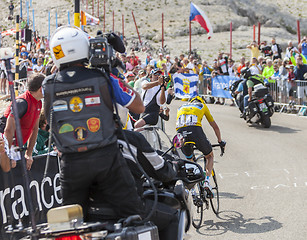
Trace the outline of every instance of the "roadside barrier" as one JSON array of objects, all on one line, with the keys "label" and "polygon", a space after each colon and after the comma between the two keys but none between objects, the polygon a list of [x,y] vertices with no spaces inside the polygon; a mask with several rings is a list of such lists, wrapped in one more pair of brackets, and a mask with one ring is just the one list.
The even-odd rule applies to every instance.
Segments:
[{"label": "roadside barrier", "polygon": [[[307,115],[306,107],[307,103],[307,80],[300,80],[290,81],[286,79],[279,78],[274,80],[269,83],[269,91],[273,98],[276,106],[275,110],[278,112],[295,113],[301,115]],[[198,93],[203,96],[212,103],[216,103],[216,98],[211,95],[212,87],[211,75],[207,74],[199,80],[198,89]]]}]

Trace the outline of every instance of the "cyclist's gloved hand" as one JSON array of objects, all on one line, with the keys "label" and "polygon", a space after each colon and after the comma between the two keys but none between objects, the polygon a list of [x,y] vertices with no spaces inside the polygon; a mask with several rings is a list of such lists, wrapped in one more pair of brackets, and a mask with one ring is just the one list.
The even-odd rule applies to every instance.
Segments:
[{"label": "cyclist's gloved hand", "polygon": [[226,142],[223,140],[219,142],[219,143],[221,150],[222,154],[221,154],[222,156],[225,151]]}]

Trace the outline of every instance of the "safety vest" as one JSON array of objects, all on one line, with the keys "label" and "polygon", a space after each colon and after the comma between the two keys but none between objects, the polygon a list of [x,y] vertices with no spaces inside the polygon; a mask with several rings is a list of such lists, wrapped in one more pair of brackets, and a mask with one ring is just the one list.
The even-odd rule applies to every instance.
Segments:
[{"label": "safety vest", "polygon": [[[34,126],[39,118],[41,109],[42,107],[42,102],[35,99],[28,90],[25,92],[16,98],[18,98],[25,99],[27,103],[27,110],[25,114],[21,117],[20,122],[23,141],[23,145],[27,142],[32,133]],[[7,119],[11,112],[11,103],[6,109],[4,115]],[[13,144],[17,144],[17,138],[15,135],[16,143]]]},{"label": "safety vest", "polygon": [[113,118],[112,103],[109,91],[107,80],[100,71],[81,67],[75,67],[62,70],[61,72],[46,79],[43,84],[45,95],[46,117],[50,121],[50,109],[53,109],[52,118],[52,130],[57,148],[64,153],[83,152],[94,149],[101,148],[116,142],[115,127]]},{"label": "safety vest", "polygon": [[262,75],[258,74],[254,75],[253,75],[248,78],[248,80],[252,81],[254,84],[254,86],[260,83],[263,84],[264,84],[264,77]]}]

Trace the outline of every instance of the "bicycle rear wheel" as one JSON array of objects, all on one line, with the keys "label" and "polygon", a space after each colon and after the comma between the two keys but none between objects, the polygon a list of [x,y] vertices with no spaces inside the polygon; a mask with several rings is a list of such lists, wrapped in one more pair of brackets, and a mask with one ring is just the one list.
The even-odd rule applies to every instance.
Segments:
[{"label": "bicycle rear wheel", "polygon": [[210,178],[210,183],[212,187],[213,198],[210,198],[210,201],[213,212],[217,215],[218,215],[219,211],[219,194],[217,180],[214,169],[212,171],[211,180]]},{"label": "bicycle rear wheel", "polygon": [[203,219],[203,214],[204,206],[203,197],[204,191],[202,185],[202,183],[197,183],[191,191],[192,195],[194,208],[192,220],[192,225],[197,229],[199,229],[202,223]]}]

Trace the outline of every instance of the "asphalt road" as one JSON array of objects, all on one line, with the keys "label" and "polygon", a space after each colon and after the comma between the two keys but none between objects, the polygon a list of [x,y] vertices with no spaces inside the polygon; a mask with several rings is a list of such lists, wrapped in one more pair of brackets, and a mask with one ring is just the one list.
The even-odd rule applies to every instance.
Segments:
[{"label": "asphalt road", "polygon": [[[217,217],[210,209],[205,212],[203,225],[197,232],[192,225],[189,233],[191,239],[238,240],[244,239],[279,240],[290,239],[307,240],[307,118],[277,113],[272,116],[272,125],[270,129],[265,129],[258,125],[247,125],[244,120],[239,118],[239,112],[237,108],[226,105],[225,106],[209,104],[208,106],[222,133],[222,138],[227,141],[226,153],[223,157],[219,157],[219,149],[215,150],[215,169],[217,174],[220,194],[220,213]],[[166,133],[172,137],[175,133],[176,110],[183,102],[176,100],[171,103],[170,119],[166,124]],[[217,141],[213,131],[204,118],[203,127],[212,144]]]}]

